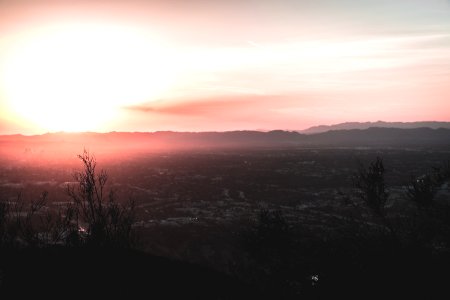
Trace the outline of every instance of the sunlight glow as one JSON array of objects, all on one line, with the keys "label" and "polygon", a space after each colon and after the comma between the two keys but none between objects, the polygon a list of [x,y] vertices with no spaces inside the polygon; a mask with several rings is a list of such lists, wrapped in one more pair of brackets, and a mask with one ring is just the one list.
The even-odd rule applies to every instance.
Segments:
[{"label": "sunlight glow", "polygon": [[108,121],[112,121],[121,106],[146,101],[150,101],[168,89],[175,80],[174,69],[170,62],[170,54],[160,43],[156,43],[151,37],[140,31],[125,27],[82,23],[84,24],[70,24],[46,27],[24,35],[11,52],[2,76],[3,85],[10,108],[18,117],[49,131],[75,131],[100,130]]}]

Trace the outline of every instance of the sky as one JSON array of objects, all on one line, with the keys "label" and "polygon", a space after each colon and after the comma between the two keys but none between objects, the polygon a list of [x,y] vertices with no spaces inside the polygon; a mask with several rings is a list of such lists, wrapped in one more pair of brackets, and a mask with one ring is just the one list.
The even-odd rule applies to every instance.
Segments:
[{"label": "sky", "polygon": [[214,1],[210,0],[162,0],[158,1],[118,0],[112,1],[0,0],[0,134],[36,134],[59,131],[216,131],[239,130],[301,130],[314,125],[374,121],[450,121],[450,0],[245,0]]}]

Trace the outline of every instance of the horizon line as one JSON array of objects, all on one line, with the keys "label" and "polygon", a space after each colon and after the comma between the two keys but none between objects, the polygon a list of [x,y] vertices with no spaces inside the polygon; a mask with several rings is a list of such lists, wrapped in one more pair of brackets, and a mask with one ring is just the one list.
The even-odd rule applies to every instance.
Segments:
[{"label": "horizon line", "polygon": [[[265,133],[281,131],[284,132],[291,132],[302,133],[306,132],[311,129],[321,127],[330,127],[348,124],[368,124],[387,123],[385,124],[394,123],[406,124],[423,123],[448,123],[450,126],[450,121],[412,121],[408,122],[396,121],[385,121],[380,120],[376,121],[369,121],[363,122],[351,121],[326,125],[324,124],[311,126],[304,129],[243,129],[221,130],[212,130],[190,131],[165,130],[145,131],[119,131],[115,130],[109,131],[49,131],[41,133],[30,134],[22,133],[8,133],[6,134],[0,133],[0,136],[23,136],[25,137],[40,136],[52,134],[101,134],[124,133],[170,133],[218,133],[241,132],[258,132]],[[424,127],[416,127],[419,128],[427,128],[426,126]],[[350,129],[339,129],[342,130],[352,130]],[[400,129],[409,129],[407,128],[397,128]],[[376,126],[374,127],[368,127],[371,128],[377,128]],[[396,128],[394,127],[385,127],[388,128]]]}]

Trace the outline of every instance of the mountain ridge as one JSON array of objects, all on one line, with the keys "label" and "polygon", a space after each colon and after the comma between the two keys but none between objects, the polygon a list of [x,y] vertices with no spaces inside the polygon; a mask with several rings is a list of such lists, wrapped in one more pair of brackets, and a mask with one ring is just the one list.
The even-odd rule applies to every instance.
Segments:
[{"label": "mountain ridge", "polygon": [[0,136],[0,145],[20,146],[24,148],[41,147],[45,145],[52,145],[57,148],[68,147],[88,147],[92,146],[105,148],[130,149],[136,148],[145,149],[165,149],[170,148],[177,149],[196,148],[245,147],[305,147],[326,146],[331,147],[384,146],[388,147],[417,146],[450,146],[450,129],[444,128],[433,129],[425,127],[408,129],[373,127],[365,129],[332,130],[314,134],[306,134],[295,131],[288,131],[276,130],[267,132],[255,131],[203,132],[174,132],[170,131],[148,132],[73,133],[50,133],[42,135],[28,136],[6,135]]},{"label": "mountain ridge", "polygon": [[332,130],[342,130],[363,129],[367,129],[372,127],[387,128],[409,129],[420,128],[429,128],[434,129],[443,128],[450,129],[450,122],[432,121],[403,122],[393,122],[378,121],[374,122],[347,122],[330,125],[323,125],[313,126],[303,130],[298,131],[301,133],[308,134],[314,134],[321,133]]}]

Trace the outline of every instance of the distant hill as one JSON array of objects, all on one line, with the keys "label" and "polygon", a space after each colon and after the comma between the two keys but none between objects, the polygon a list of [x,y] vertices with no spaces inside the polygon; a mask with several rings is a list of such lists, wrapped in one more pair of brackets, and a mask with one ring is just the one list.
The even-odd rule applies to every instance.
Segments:
[{"label": "distant hill", "polygon": [[450,146],[450,129],[438,128],[440,129],[422,128],[405,129],[393,128],[384,128],[372,127],[367,129],[337,130],[333,130],[318,134],[306,135],[306,139],[309,145],[319,146],[356,147],[394,147],[398,148],[409,147],[446,147]]},{"label": "distant hill", "polygon": [[329,147],[394,147],[398,148],[411,147],[450,147],[450,129],[413,128],[408,129],[371,127],[367,129],[333,130],[316,134],[303,134],[291,131],[272,131],[268,132],[252,131],[206,132],[163,132],[141,133],[120,132],[102,133],[55,133],[33,136],[12,135],[0,136],[0,158],[27,159],[27,157],[62,159],[73,157],[85,148],[103,157],[107,154],[121,155],[125,156],[133,152],[146,153],[156,151],[171,151],[195,149],[246,148],[276,148]]},{"label": "distant hill", "polygon": [[332,125],[326,125],[314,126],[307,129],[298,132],[306,134],[313,134],[325,132],[332,130],[342,130],[363,129],[367,129],[372,127],[389,128],[409,129],[418,128],[429,128],[434,129],[443,128],[450,129],[450,122],[422,121],[424,122],[388,122],[378,121],[376,122],[362,122],[364,123],[356,122],[349,122]]}]

